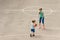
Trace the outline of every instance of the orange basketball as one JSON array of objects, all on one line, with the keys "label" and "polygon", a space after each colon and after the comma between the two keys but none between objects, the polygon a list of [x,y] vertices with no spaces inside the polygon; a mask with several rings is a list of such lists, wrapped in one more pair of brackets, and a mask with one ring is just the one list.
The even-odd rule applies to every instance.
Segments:
[{"label": "orange basketball", "polygon": [[37,25],[38,24],[35,24],[35,28]]}]

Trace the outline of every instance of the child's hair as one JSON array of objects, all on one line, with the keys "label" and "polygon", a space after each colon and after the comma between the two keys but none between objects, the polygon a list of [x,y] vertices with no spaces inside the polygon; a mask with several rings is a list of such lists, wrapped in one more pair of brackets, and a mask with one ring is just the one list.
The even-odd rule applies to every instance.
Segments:
[{"label": "child's hair", "polygon": [[41,10],[42,10],[42,8],[38,9]]},{"label": "child's hair", "polygon": [[32,23],[35,23],[36,21],[37,20],[32,20]]}]

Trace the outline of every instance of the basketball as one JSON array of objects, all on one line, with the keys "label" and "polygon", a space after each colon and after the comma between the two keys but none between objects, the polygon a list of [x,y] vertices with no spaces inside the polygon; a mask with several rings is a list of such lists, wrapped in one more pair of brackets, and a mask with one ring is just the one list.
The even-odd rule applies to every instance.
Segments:
[{"label": "basketball", "polygon": [[37,25],[38,24],[35,24],[35,28]]}]

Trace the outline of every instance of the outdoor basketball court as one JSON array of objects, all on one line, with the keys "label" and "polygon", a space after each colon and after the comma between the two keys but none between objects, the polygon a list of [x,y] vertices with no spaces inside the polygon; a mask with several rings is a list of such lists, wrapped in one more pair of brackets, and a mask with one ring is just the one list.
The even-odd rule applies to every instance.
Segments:
[{"label": "outdoor basketball court", "polygon": [[[60,15],[60,0],[0,0],[0,40],[60,40],[60,17],[59,19]],[[37,20],[37,25],[38,23],[38,16],[39,8],[43,8],[43,11],[45,15],[45,24],[46,30],[41,29],[43,28],[39,29],[37,26],[36,31],[36,36],[31,38],[30,35],[30,28],[31,20],[33,19]]]}]

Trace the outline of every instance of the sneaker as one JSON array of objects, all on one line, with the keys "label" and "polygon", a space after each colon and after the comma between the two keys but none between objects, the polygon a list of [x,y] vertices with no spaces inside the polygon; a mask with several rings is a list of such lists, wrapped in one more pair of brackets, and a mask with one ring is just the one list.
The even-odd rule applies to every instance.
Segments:
[{"label": "sneaker", "polygon": [[32,35],[35,36],[35,34]]},{"label": "sneaker", "polygon": [[30,37],[33,37],[32,33],[31,35],[30,33]]}]

